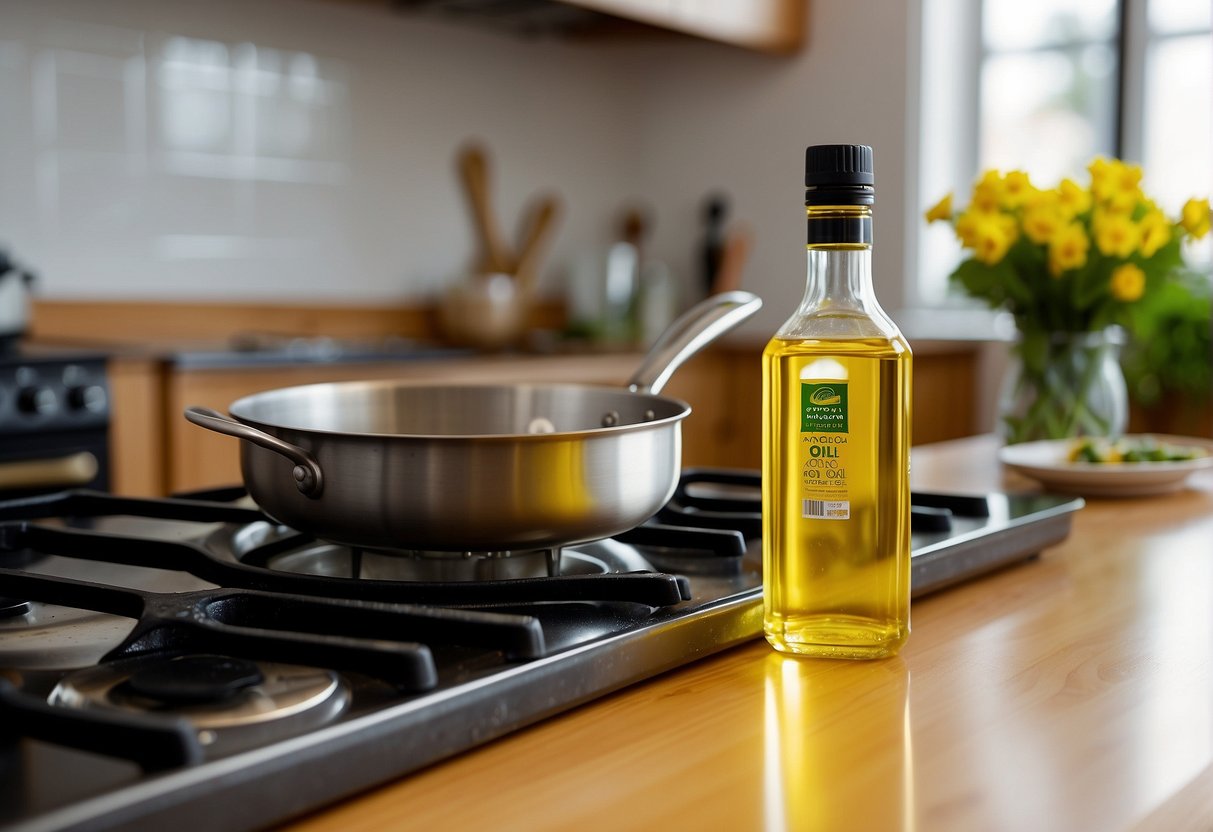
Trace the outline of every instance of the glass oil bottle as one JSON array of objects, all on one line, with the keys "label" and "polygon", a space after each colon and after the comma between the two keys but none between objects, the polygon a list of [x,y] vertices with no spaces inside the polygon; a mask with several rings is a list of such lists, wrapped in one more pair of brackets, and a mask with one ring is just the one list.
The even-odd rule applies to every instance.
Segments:
[{"label": "glass oil bottle", "polygon": [[820,657],[862,659],[896,655],[909,633],[910,565],[910,504],[909,477],[911,350],[900,332],[876,302],[872,285],[872,208],[875,198],[871,147],[857,145],[810,146],[806,152],[807,286],[801,305],[770,341],[763,353],[763,514],[764,626],[766,638],[778,651]]}]

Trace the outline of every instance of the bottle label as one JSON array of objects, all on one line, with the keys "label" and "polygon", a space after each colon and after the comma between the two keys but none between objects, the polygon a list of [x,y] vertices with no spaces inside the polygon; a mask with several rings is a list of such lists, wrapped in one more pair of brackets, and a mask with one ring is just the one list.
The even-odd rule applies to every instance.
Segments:
[{"label": "bottle label", "polygon": [[848,391],[846,382],[825,380],[818,382],[801,382],[801,418],[800,457],[802,476],[802,517],[814,519],[845,520],[850,518],[849,492],[847,482],[847,466],[849,431]]},{"label": "bottle label", "polygon": [[847,382],[801,383],[801,403],[802,407],[801,432],[848,433]]}]

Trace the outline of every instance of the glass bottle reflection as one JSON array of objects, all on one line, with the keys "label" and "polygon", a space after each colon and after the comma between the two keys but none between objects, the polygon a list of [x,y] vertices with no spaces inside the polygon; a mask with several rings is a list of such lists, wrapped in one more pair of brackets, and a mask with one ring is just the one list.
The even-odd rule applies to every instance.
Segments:
[{"label": "glass bottle reflection", "polygon": [[910,830],[916,828],[909,695],[909,672],[900,658],[862,665],[839,662],[812,662],[772,653],[765,662],[764,741],[764,829],[803,832],[834,830]]}]

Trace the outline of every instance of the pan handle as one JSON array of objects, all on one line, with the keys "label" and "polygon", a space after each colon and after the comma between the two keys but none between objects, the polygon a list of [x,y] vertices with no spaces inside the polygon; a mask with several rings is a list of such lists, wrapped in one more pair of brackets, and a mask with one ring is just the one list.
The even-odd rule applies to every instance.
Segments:
[{"label": "pan handle", "polygon": [[658,394],[681,364],[712,342],[757,312],[763,306],[759,296],[743,291],[731,291],[714,295],[699,303],[681,316],[661,335],[646,355],[640,366],[628,382],[628,389],[634,392]]},{"label": "pan handle", "polygon": [[196,425],[219,433],[248,441],[267,450],[280,454],[294,463],[293,476],[297,488],[305,497],[318,498],[323,490],[323,473],[316,459],[303,449],[249,426],[231,419],[213,409],[191,405],[185,409],[184,414],[187,420]]}]

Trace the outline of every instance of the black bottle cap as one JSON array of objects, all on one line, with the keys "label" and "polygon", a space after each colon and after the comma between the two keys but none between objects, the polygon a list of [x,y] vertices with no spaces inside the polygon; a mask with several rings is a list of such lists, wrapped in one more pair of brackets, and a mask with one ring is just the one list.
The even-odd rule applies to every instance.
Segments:
[{"label": "black bottle cap", "polygon": [[807,148],[805,170],[806,204],[825,205],[874,204],[874,169],[872,148],[865,145],[815,145]]}]

